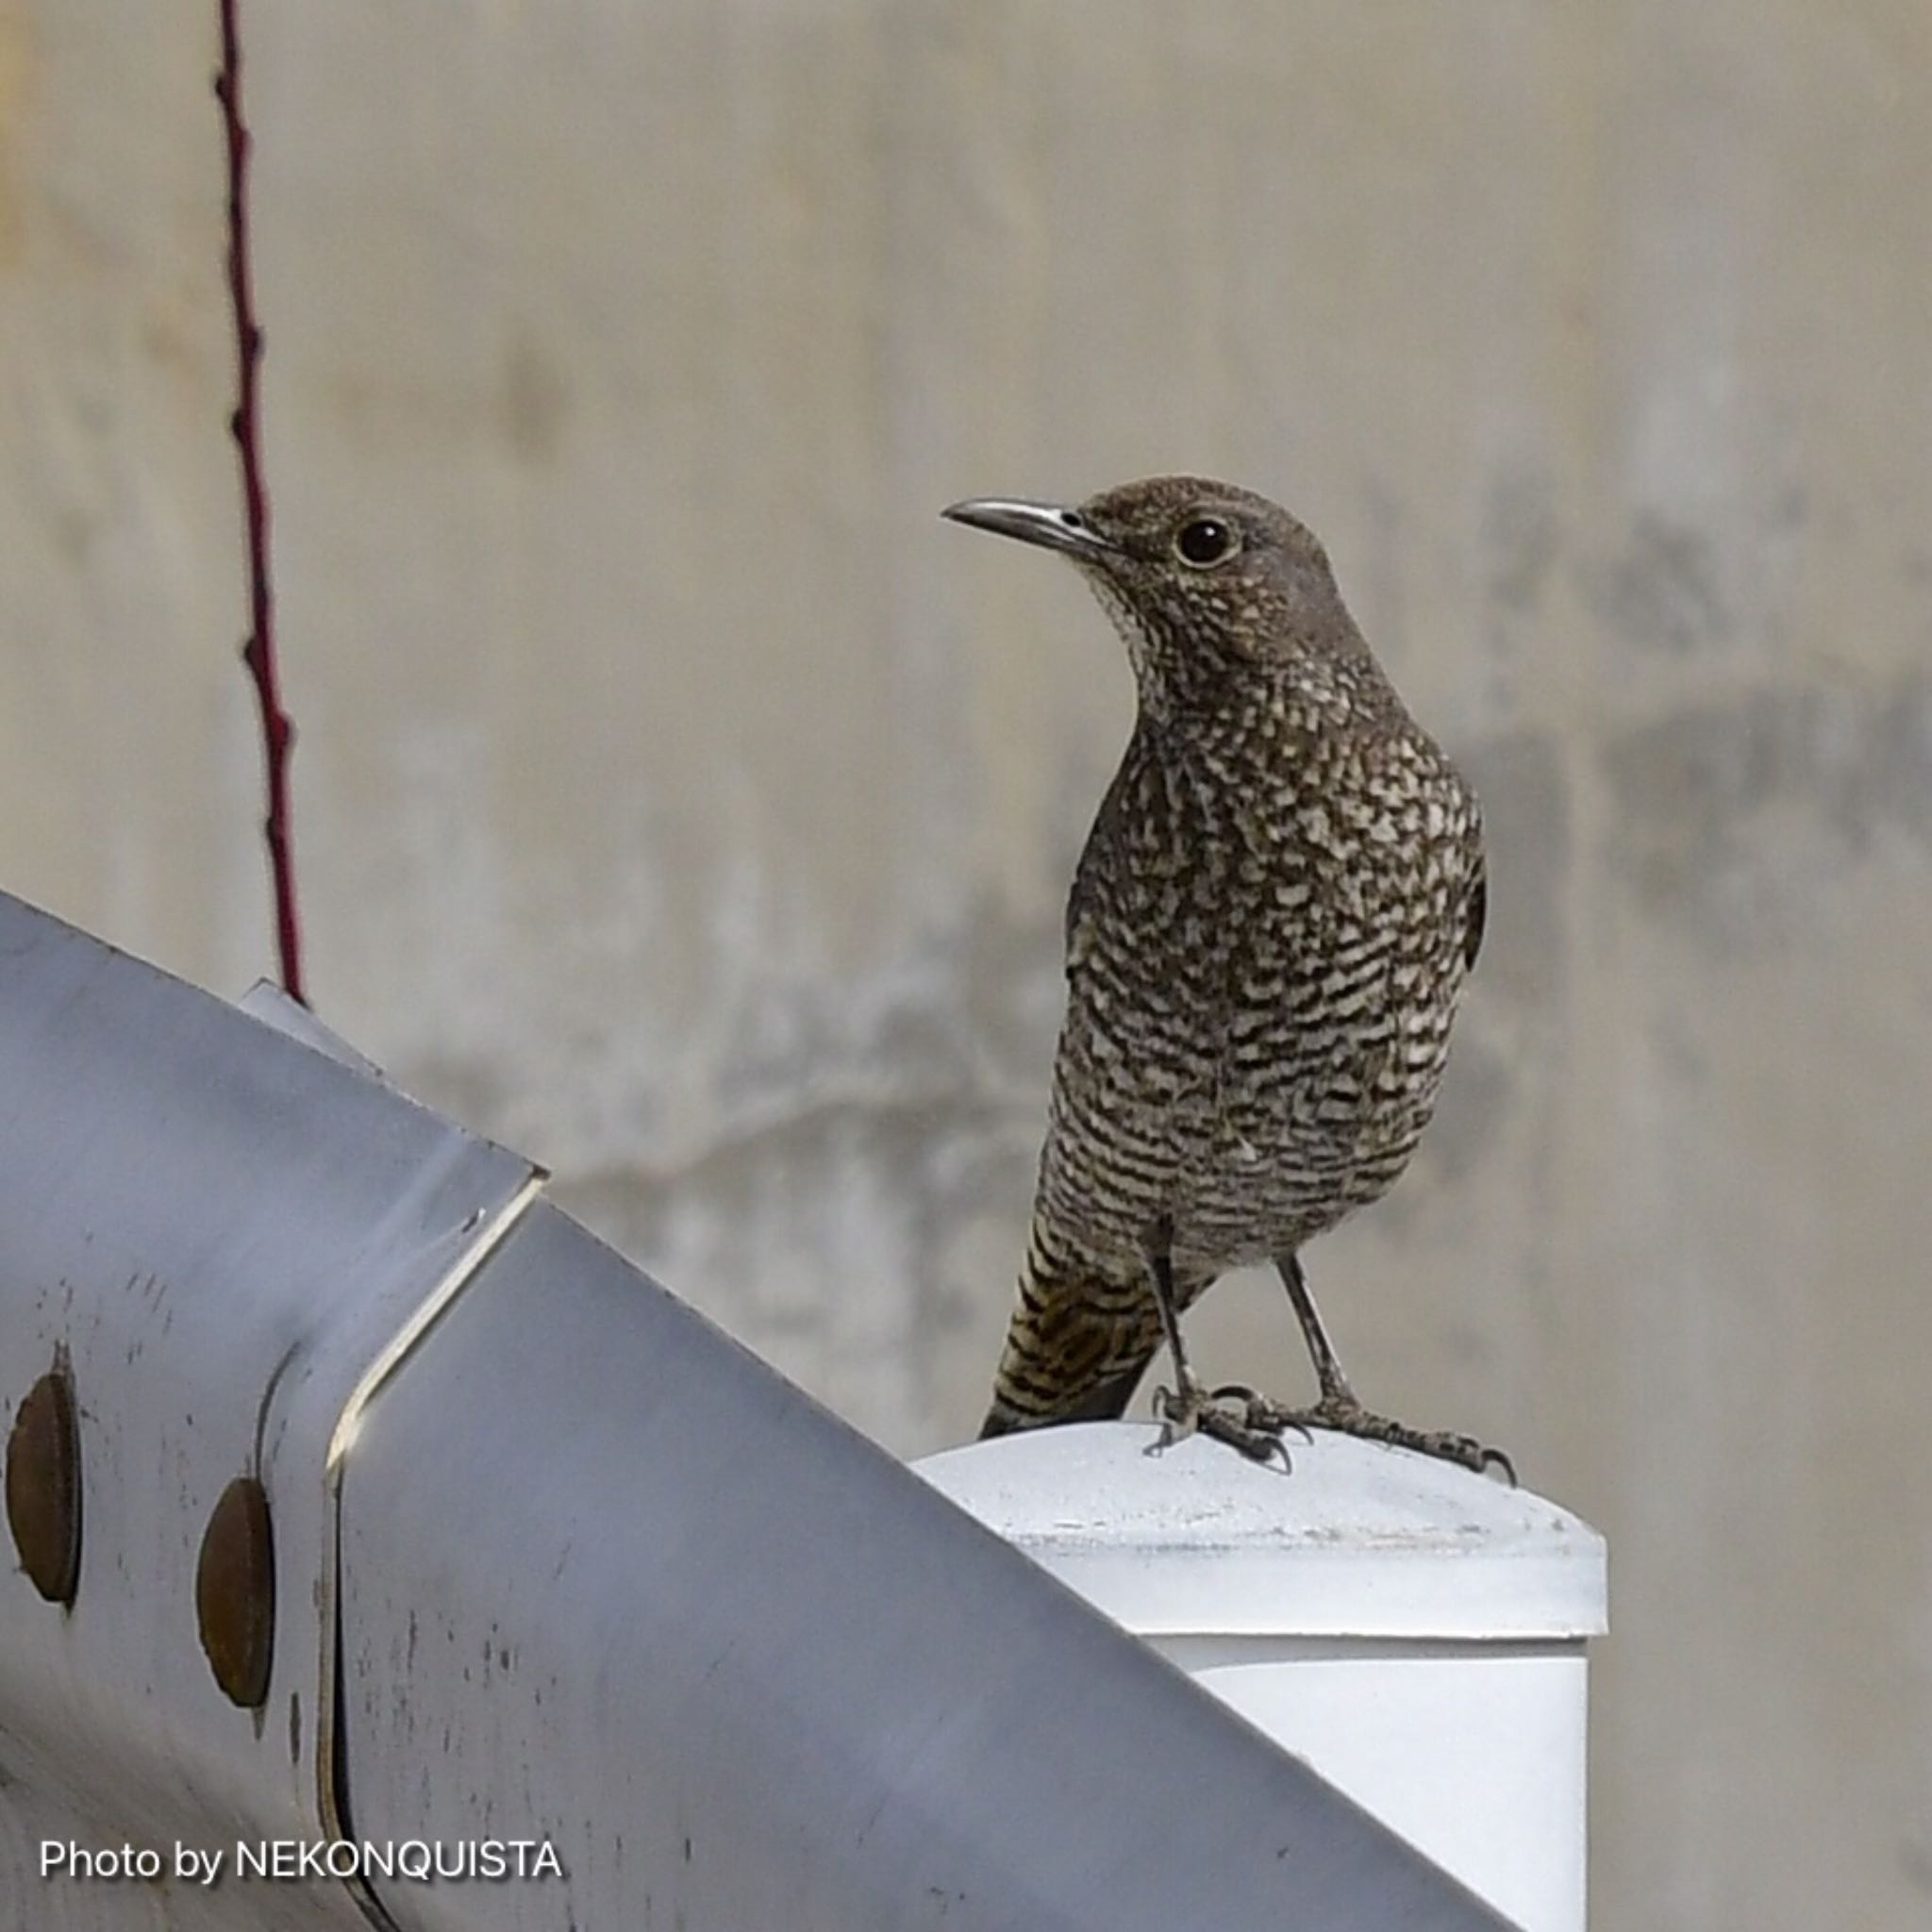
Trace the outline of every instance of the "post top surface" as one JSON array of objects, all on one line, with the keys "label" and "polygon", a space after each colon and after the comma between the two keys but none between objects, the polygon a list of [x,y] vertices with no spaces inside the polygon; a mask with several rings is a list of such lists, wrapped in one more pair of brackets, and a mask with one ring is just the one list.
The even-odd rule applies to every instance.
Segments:
[{"label": "post top surface", "polygon": [[1291,1438],[1291,1472],[1250,1462],[1225,1446],[1197,1436],[1161,1452],[1155,1424],[1109,1423],[1053,1427],[942,1452],[914,1465],[924,1479],[1121,1623],[1146,1635],[1196,1633],[1505,1641],[1577,1639],[1606,1629],[1606,1547],[1600,1535],[1573,1514],[1536,1493],[1409,1452],[1316,1430],[1311,1443]]}]

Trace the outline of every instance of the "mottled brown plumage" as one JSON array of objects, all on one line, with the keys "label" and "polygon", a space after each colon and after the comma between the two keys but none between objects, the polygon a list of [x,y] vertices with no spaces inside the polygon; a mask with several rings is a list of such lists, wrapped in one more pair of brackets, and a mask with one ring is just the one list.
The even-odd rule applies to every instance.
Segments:
[{"label": "mottled brown plumage", "polygon": [[[1303,1244],[1385,1192],[1406,1166],[1434,1107],[1457,1000],[1481,941],[1486,882],[1476,799],[1398,699],[1340,598],[1324,550],[1302,525],[1261,496],[1197,477],[1164,477],[1125,485],[1073,509],[989,499],[952,507],[949,517],[1061,551],[1078,564],[1125,641],[1140,695],[1134,733],[1081,856],[1066,917],[1067,997],[1027,1255],[985,1434],[1119,1413],[1164,1339],[1174,1352],[1177,1390],[1159,1401],[1173,1433],[1198,1426],[1258,1456],[1296,1423],[1319,1423],[1483,1466],[1490,1453],[1466,1437],[1417,1433],[1362,1409],[1336,1363],[1295,1258]],[[1322,1381],[1321,1403],[1296,1413],[1241,1389],[1212,1399],[1194,1382],[1181,1349],[1177,1314],[1228,1268],[1270,1258],[1281,1268]]]}]

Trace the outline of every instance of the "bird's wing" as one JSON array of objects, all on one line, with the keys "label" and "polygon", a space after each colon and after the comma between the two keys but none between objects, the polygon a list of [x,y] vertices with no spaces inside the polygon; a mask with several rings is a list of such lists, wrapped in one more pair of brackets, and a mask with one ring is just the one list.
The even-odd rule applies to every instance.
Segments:
[{"label": "bird's wing", "polygon": [[1474,967],[1484,940],[1488,905],[1487,872],[1486,859],[1479,854],[1476,860],[1474,874],[1469,898],[1463,946],[1466,968],[1472,972]]}]

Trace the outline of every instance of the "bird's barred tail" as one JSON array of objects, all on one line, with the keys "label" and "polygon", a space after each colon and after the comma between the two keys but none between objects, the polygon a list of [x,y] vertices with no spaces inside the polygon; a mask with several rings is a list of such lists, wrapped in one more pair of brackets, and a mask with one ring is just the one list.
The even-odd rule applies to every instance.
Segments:
[{"label": "bird's barred tail", "polygon": [[1076,1267],[1052,1253],[1037,1226],[1019,1282],[1019,1296],[994,1381],[993,1399],[979,1434],[982,1439],[1047,1424],[1121,1416],[1163,1338],[1152,1292],[1141,1278],[1110,1281],[1092,1269]]}]

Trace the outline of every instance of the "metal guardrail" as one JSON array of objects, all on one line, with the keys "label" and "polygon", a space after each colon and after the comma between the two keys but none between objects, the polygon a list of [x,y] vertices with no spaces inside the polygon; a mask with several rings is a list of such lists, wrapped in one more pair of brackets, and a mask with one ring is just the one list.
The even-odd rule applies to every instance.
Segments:
[{"label": "metal guardrail", "polygon": [[[8,1513],[23,1568],[0,1566],[0,1924],[29,1926],[686,1927],[686,1932],[1175,1932],[1197,1925],[1472,1932],[1504,1923],[1346,1799],[541,1199],[541,1172],[414,1105],[308,1028],[310,1045],[0,895],[0,1423],[8,1431]],[[44,1840],[75,1851],[223,1852],[220,1884],[42,1875]],[[235,1878],[237,1847],[334,1862],[292,1884]],[[427,1881],[394,1859],[415,1844],[467,1871]]]}]

